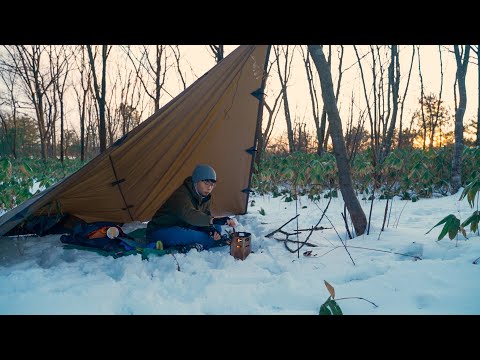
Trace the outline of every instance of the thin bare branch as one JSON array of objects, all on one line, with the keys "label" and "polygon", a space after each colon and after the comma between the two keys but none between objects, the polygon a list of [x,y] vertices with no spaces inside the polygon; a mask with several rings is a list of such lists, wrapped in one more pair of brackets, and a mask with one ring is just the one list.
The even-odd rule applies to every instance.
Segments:
[{"label": "thin bare branch", "polygon": [[300,214],[297,214],[296,216],[292,218],[279,228],[270,233],[264,236],[266,237],[270,237],[277,232],[282,231],[280,230],[292,221],[299,217]]}]

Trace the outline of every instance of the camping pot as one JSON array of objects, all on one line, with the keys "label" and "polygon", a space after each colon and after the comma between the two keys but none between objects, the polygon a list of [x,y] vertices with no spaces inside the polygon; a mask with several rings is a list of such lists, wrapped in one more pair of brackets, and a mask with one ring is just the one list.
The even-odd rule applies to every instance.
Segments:
[{"label": "camping pot", "polygon": [[235,259],[239,259],[243,260],[250,254],[251,248],[251,234],[247,232],[233,232],[231,235],[230,251],[230,255],[232,255]]}]

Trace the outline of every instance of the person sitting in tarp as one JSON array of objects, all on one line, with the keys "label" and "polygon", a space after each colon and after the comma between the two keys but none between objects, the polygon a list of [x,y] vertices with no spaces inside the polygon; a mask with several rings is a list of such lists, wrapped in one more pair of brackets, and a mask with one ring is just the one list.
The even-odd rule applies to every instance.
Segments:
[{"label": "person sitting in tarp", "polygon": [[211,166],[204,164],[198,164],[194,170],[192,176],[187,177],[183,182],[157,211],[147,225],[146,236],[149,242],[161,240],[165,248],[176,246],[195,246],[198,250],[205,249],[220,245],[222,225],[235,226],[235,221],[228,217],[212,217],[210,209],[212,192],[216,184],[216,173]]}]

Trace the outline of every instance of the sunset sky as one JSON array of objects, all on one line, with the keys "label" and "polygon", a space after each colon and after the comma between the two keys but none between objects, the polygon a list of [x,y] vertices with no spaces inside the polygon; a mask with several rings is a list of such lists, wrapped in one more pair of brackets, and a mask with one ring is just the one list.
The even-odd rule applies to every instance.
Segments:
[{"label": "sunset sky", "polygon": [[[292,114],[300,119],[304,119],[308,126],[313,132],[314,124],[311,115],[311,106],[304,65],[300,54],[297,48],[293,62],[289,91],[289,100]],[[340,97],[338,105],[342,119],[345,122],[350,104],[352,91],[354,91],[359,102],[364,104],[364,99],[362,83],[355,53],[352,45],[345,45],[343,65],[344,72],[342,80]],[[421,67],[425,92],[427,94],[432,92],[438,96],[440,89],[440,62],[438,45],[420,45]],[[453,52],[453,45],[444,45],[442,49],[443,72],[444,76],[443,83],[442,97],[451,115],[454,116],[454,89],[456,66],[455,56]],[[464,119],[465,124],[477,117],[478,97],[478,72],[476,55],[472,50],[470,54],[471,58],[467,73],[467,107]],[[194,70],[197,75],[201,75],[214,64],[214,59],[207,45],[192,45],[190,46],[183,46],[185,59]],[[412,114],[419,109],[420,87],[418,64],[418,53],[416,52],[404,110],[404,123],[409,124]],[[400,94],[403,94],[407,79],[412,53],[412,45],[400,45],[401,82],[400,87]],[[332,57],[333,64],[332,74],[334,84],[336,88],[338,74],[337,69],[338,59],[335,52]],[[286,130],[284,118],[279,116],[276,123],[275,133],[280,134]],[[270,91],[279,87],[277,73],[272,71],[269,85]],[[371,71],[369,67],[372,58],[368,56],[362,61],[364,73],[368,75]],[[225,45],[225,54],[227,55],[237,47],[236,45]],[[368,46],[360,46],[358,51],[364,54],[369,50]],[[271,53],[270,61],[274,60]]]},{"label": "sunset sky", "polygon": [[[313,135],[315,126],[312,117],[311,103],[304,65],[298,44],[294,52],[291,77],[288,84],[288,93],[292,121],[305,123]],[[355,100],[355,111],[363,111],[366,107],[362,82],[356,56],[352,45],[344,45],[343,75],[338,105],[343,123],[348,119],[352,95]],[[216,62],[208,45],[180,45],[182,71],[188,86],[214,66]],[[438,97],[440,89],[440,62],[438,45],[420,45],[421,65],[425,94],[433,93]],[[441,45],[444,77],[442,99],[452,117],[454,116],[454,89],[456,66],[452,45]],[[463,124],[467,124],[477,116],[478,98],[478,76],[477,55],[471,50],[471,60],[467,73],[467,106]],[[412,115],[419,107],[420,88],[418,58],[418,51],[416,53],[404,109],[403,120],[404,127],[409,126]],[[112,96],[112,83],[118,79],[117,63],[121,67],[131,66],[130,62],[121,46],[114,46],[109,57],[108,69],[111,71],[107,83],[107,99]],[[169,70],[160,105],[164,105],[183,90],[176,71],[173,67]],[[412,50],[412,45],[400,45],[400,69],[401,73],[400,94],[403,95],[410,65]],[[68,126],[79,130],[79,117],[73,89],[67,90],[66,109]],[[361,60],[370,97],[371,93],[371,59],[369,45],[358,46],[360,54],[368,54]],[[275,66],[271,71],[267,86],[266,102],[271,104],[279,89],[278,75]],[[276,121],[273,136],[280,136],[287,130],[282,109]],[[332,45],[332,73],[334,85],[336,88],[338,75],[338,66],[337,47]],[[147,102],[149,107],[142,113],[141,120],[147,119],[153,112],[153,104]],[[225,45],[225,56],[231,53],[239,45]],[[313,69],[319,97],[321,93],[318,76],[315,69]],[[70,80],[70,85],[79,86],[75,76]],[[272,50],[270,61],[274,59]],[[328,46],[324,46],[326,54]],[[368,120],[365,127],[369,128]],[[5,85],[0,84],[0,89]],[[370,99],[370,105],[374,100]],[[35,116],[32,110],[31,116]]]}]

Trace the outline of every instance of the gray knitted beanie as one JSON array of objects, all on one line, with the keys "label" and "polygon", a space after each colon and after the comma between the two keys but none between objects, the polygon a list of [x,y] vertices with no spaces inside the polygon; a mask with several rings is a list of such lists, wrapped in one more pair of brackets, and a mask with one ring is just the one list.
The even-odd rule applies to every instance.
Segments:
[{"label": "gray knitted beanie", "polygon": [[199,181],[204,180],[211,180],[215,182],[216,182],[216,174],[214,170],[211,166],[204,164],[200,164],[195,167],[195,168],[192,175],[192,179],[195,184]]}]

